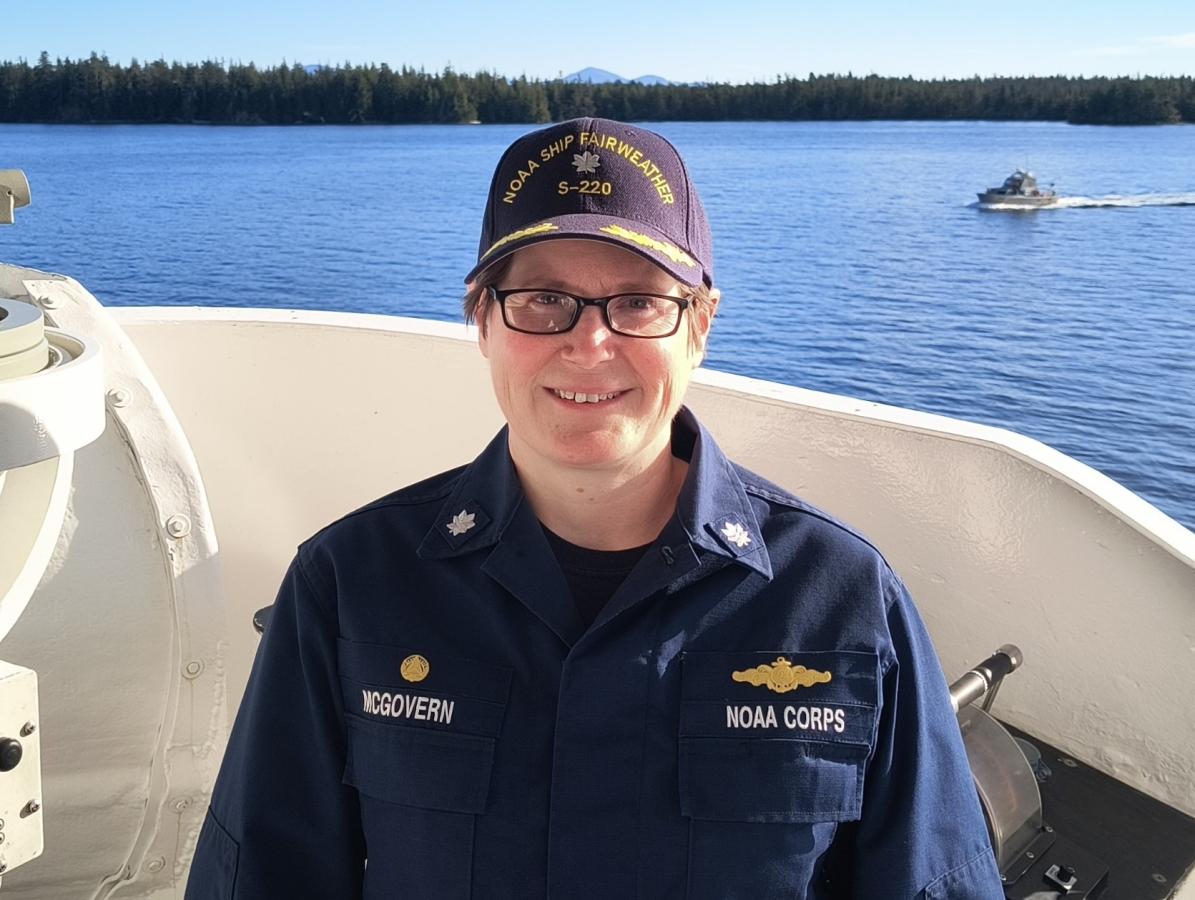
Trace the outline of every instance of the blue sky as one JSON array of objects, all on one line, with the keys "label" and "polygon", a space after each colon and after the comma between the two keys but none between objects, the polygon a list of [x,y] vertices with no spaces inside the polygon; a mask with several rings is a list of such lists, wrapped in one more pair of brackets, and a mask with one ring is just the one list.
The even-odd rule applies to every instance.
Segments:
[{"label": "blue sky", "polygon": [[35,59],[42,49],[54,56],[80,57],[97,50],[118,63],[138,59],[254,61],[259,64],[370,62],[472,72],[480,69],[547,79],[593,65],[630,77],[654,73],[676,81],[758,81],[784,74],[850,72],[925,78],[979,75],[1043,75],[1195,75],[1195,3],[1190,0],[1050,0],[977,3],[964,0],[868,0],[812,3],[805,0],[693,0],[687,3],[628,0],[405,2],[398,0],[206,0],[186,5],[165,0],[13,0],[4,11],[6,37],[0,59]]}]

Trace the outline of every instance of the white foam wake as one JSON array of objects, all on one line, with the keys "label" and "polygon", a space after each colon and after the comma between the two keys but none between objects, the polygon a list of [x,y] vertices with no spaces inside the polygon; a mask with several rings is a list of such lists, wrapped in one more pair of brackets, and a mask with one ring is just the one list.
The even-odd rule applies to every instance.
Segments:
[{"label": "white foam wake", "polygon": [[1147,194],[1126,196],[1112,195],[1101,197],[1063,197],[1051,205],[1061,208],[1107,207],[1185,206],[1195,205],[1195,193],[1182,193],[1178,194]]}]

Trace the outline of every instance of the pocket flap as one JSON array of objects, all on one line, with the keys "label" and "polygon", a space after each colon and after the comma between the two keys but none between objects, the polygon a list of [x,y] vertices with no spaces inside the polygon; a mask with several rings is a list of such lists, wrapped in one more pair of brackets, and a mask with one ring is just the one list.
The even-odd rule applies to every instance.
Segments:
[{"label": "pocket flap", "polygon": [[858,820],[861,810],[863,769],[866,747],[752,738],[738,740],[695,738],[680,741],[680,801],[682,814],[695,819],[747,822],[803,823]]},{"label": "pocket flap", "polygon": [[377,799],[420,808],[477,814],[485,811],[496,742],[490,738],[391,725],[348,716],[348,751],[344,782]]}]

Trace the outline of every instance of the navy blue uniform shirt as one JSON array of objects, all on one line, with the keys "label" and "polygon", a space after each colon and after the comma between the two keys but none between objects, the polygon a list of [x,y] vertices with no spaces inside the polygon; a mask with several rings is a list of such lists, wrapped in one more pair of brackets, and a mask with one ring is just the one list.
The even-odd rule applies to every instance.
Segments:
[{"label": "navy blue uniform shirt", "polygon": [[472,464],[401,490],[341,519],[303,544],[286,575],[239,711],[194,859],[186,900],[382,900],[681,898],[700,900],[849,897],[1002,900],[1003,892],[935,650],[903,586],[877,551],[856,533],[730,461],[686,410],[677,424],[698,434],[676,514],[587,631],[539,523],[522,493],[502,432]]}]

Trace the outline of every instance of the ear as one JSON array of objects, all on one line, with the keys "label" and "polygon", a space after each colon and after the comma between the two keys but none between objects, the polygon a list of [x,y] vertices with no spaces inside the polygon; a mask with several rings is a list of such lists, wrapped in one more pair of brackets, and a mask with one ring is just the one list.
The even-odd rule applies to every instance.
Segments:
[{"label": "ear", "polygon": [[690,324],[690,344],[694,368],[700,366],[705,357],[706,347],[714,316],[721,297],[720,291],[716,288],[712,288],[710,292],[710,302],[706,303],[695,309],[690,307],[692,318]]},{"label": "ear", "polygon": [[[489,339],[488,335],[489,329],[489,316],[493,305],[483,292],[477,311],[476,322],[478,329],[478,346],[483,357],[489,359]],[[468,289],[472,291],[472,283],[468,285]]]},{"label": "ear", "polygon": [[479,349],[483,357],[489,359],[489,354],[488,347],[489,343],[487,321],[483,318],[478,320],[478,343]]}]

